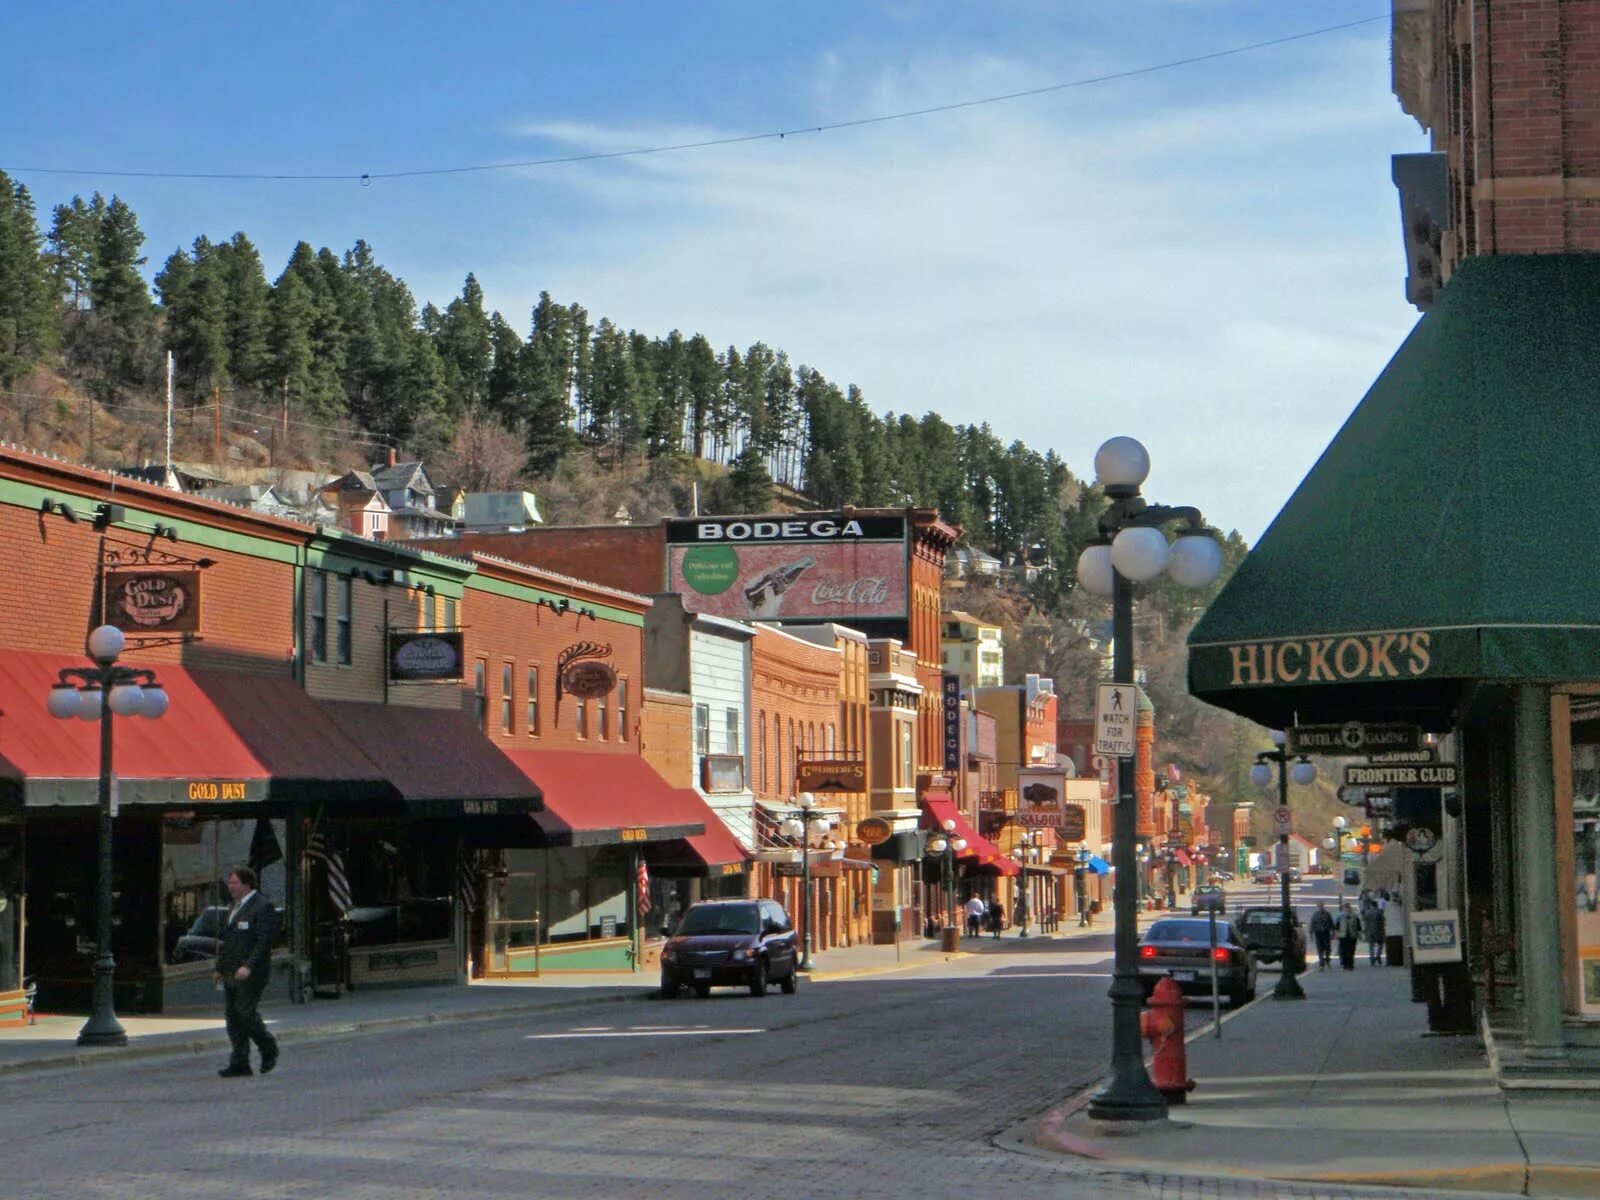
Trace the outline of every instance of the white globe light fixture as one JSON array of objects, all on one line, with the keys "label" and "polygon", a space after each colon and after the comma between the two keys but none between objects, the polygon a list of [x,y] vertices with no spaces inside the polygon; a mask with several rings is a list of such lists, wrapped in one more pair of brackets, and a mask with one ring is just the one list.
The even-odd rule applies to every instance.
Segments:
[{"label": "white globe light fixture", "polygon": [[1128,436],[1116,436],[1103,443],[1095,454],[1094,462],[1097,482],[1110,487],[1138,487],[1149,476],[1150,458],[1147,450],[1138,440]]},{"label": "white globe light fixture", "polygon": [[1278,747],[1284,746],[1286,742],[1286,735],[1284,731],[1280,730],[1270,730],[1269,736],[1274,745]]},{"label": "white globe light fixture", "polygon": [[144,690],[138,683],[119,683],[111,688],[106,700],[110,709],[117,717],[132,717],[142,714],[144,702]]},{"label": "white globe light fixture", "polygon": [[103,689],[96,685],[80,689],[77,702],[76,716],[81,720],[88,722],[100,720],[102,713]]},{"label": "white globe light fixture", "polygon": [[943,835],[936,835],[928,840],[926,849],[932,854],[939,855],[944,854],[949,844]]},{"label": "white globe light fixture", "polygon": [[170,702],[168,694],[159,683],[143,685],[142,690],[143,695],[139,714],[148,719],[157,719],[163,716],[168,710]]},{"label": "white globe light fixture", "polygon": [[1146,526],[1131,526],[1117,533],[1112,543],[1110,558],[1117,572],[1134,583],[1144,583],[1155,579],[1166,569],[1169,556],[1169,546],[1164,532],[1160,529]]},{"label": "white globe light fixture", "polygon": [[1339,815],[1334,818],[1332,823],[1335,829],[1340,830],[1347,828],[1349,823],[1347,818],[1342,815]]},{"label": "white globe light fixture", "polygon": [[1295,784],[1302,785],[1310,784],[1315,780],[1317,773],[1315,765],[1309,761],[1303,759],[1294,763],[1290,770],[1290,778]]},{"label": "white globe light fixture", "polygon": [[1167,572],[1174,581],[1186,588],[1199,589],[1207,587],[1219,577],[1223,564],[1222,548],[1214,538],[1200,534],[1185,534],[1177,538],[1170,548]]},{"label": "white globe light fixture", "polygon": [[1272,781],[1272,767],[1266,763],[1257,763],[1251,768],[1250,775],[1251,780],[1257,787],[1264,788],[1270,785]]},{"label": "white globe light fixture", "polygon": [[966,839],[958,837],[951,842],[951,848],[958,854],[965,851],[969,845]]},{"label": "white globe light fixture", "polygon": [[125,648],[126,640],[122,631],[114,626],[102,624],[90,633],[87,640],[87,646],[90,657],[102,664],[113,662],[120,656]]},{"label": "white globe light fixture", "polygon": [[1077,564],[1077,577],[1081,586],[1092,595],[1108,599],[1114,592],[1114,581],[1111,546],[1107,544],[1094,544],[1087,547],[1080,553]]},{"label": "white globe light fixture", "polygon": [[78,716],[79,698],[79,689],[71,683],[60,682],[52,686],[47,701],[48,712],[57,719],[73,719]]}]

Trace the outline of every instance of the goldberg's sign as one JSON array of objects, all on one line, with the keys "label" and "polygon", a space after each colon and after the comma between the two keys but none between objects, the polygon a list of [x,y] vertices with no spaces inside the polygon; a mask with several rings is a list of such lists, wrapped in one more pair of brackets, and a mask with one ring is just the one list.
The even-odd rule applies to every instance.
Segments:
[{"label": "goldberg's sign", "polygon": [[948,773],[961,771],[960,739],[962,710],[961,705],[961,680],[959,675],[947,673],[942,676],[943,715],[943,770]]},{"label": "goldberg's sign", "polygon": [[113,570],[106,572],[105,609],[109,623],[126,632],[141,634],[191,633],[200,629],[200,574],[198,570],[163,568],[159,569]]},{"label": "goldberg's sign", "polygon": [[458,680],[464,677],[463,635],[459,632],[425,633],[391,633],[389,637],[389,680],[398,682],[415,681]]},{"label": "goldberg's sign", "polygon": [[846,794],[866,792],[866,769],[863,760],[832,759],[828,760],[812,760],[800,762],[796,768],[796,791],[829,794]]},{"label": "goldberg's sign", "polygon": [[1433,665],[1433,635],[1428,629],[1267,642],[1247,642],[1225,646],[1231,666],[1230,686],[1239,687],[1409,679],[1426,675]]}]

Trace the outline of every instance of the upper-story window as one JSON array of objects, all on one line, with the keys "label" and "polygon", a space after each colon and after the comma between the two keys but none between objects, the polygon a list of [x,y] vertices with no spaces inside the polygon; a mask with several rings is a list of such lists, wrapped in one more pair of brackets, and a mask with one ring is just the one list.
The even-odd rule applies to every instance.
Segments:
[{"label": "upper-story window", "polygon": [[444,601],[444,628],[453,631],[456,627],[457,602],[454,598],[446,597]]},{"label": "upper-story window", "polygon": [[437,619],[437,601],[435,595],[425,593],[423,603],[423,628],[430,631],[438,630]]},{"label": "upper-story window", "polygon": [[725,711],[725,752],[730,755],[743,755],[740,713],[738,709],[730,708]]},{"label": "upper-story window", "polygon": [[575,697],[575,735],[580,738],[588,738],[588,720],[587,701],[581,697]]},{"label": "upper-story window", "polygon": [[704,756],[710,754],[710,712],[709,705],[697,704],[695,708],[695,747],[697,755]]},{"label": "upper-story window", "polygon": [[597,699],[597,737],[603,741],[609,738],[609,696],[603,693]]},{"label": "upper-story window", "polygon": [[353,582],[347,577],[341,577],[338,582],[337,639],[337,662],[343,666],[352,663],[353,651],[352,640]]},{"label": "upper-story window", "polygon": [[475,662],[474,671],[474,716],[481,730],[487,733],[486,661],[478,658]]},{"label": "upper-story window", "polygon": [[514,668],[512,663],[504,663],[502,667],[501,686],[501,723],[503,732],[510,735],[513,731],[514,693]]},{"label": "upper-story window", "polygon": [[526,698],[526,732],[531,736],[539,736],[539,698],[538,694],[539,670],[538,666],[528,666],[526,674],[527,691]]},{"label": "upper-story window", "polygon": [[617,681],[617,712],[618,734],[619,740],[624,741],[629,740],[628,695],[628,679],[622,678]]},{"label": "upper-story window", "polygon": [[310,650],[311,661],[324,664],[327,660],[327,628],[328,582],[327,572],[319,570],[312,575],[310,613],[311,617]]}]

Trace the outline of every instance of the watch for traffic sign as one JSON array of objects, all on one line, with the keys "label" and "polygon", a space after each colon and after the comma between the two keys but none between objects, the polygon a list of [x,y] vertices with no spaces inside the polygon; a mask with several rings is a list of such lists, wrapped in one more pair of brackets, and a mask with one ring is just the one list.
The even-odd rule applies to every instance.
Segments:
[{"label": "watch for traffic sign", "polygon": [[1137,690],[1133,684],[1121,683],[1102,684],[1097,689],[1096,721],[1094,753],[1118,757],[1132,757],[1135,753],[1135,736],[1137,705]]}]

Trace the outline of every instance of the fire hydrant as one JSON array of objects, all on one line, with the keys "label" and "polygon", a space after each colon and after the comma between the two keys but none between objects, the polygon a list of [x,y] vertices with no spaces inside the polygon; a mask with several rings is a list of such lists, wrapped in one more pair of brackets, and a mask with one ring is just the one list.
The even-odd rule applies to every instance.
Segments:
[{"label": "fire hydrant", "polygon": [[1140,1034],[1152,1043],[1151,1078],[1156,1087],[1171,1104],[1184,1103],[1195,1082],[1186,1074],[1186,1047],[1184,1037],[1184,1014],[1185,1002],[1181,991],[1171,978],[1163,978],[1156,985],[1147,1009],[1140,1013]]}]

